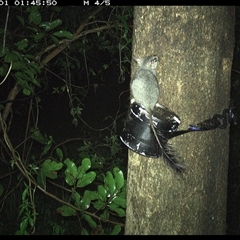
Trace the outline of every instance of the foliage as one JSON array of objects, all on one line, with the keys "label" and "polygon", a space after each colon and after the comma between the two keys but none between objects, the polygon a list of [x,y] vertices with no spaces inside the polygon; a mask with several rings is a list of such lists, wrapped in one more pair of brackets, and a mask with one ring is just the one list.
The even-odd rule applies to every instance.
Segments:
[{"label": "foliage", "polygon": [[[91,160],[88,158],[81,159],[81,164],[76,165],[74,161],[68,158],[63,160],[63,151],[59,148],[55,149],[56,158],[50,157],[44,160],[38,167],[30,165],[28,170],[25,166],[17,153],[13,156],[13,160],[28,181],[28,183],[24,182],[25,187],[22,196],[22,203],[19,208],[19,217],[21,217],[21,221],[19,229],[16,233],[18,235],[34,233],[35,229],[35,224],[37,215],[34,198],[34,193],[37,188],[47,195],[62,203],[61,207],[57,208],[57,212],[64,217],[69,217],[73,216],[79,219],[81,234],[94,234],[96,230],[100,234],[104,234],[103,223],[112,223],[114,226],[109,234],[118,234],[124,225],[123,222],[118,222],[117,219],[125,218],[126,198],[126,183],[124,179],[123,173],[118,167],[114,167],[112,171],[107,171],[106,174],[99,170],[91,171]],[[47,191],[47,178],[54,180],[64,177],[65,184],[61,186],[67,193],[63,200]],[[8,143],[9,150],[13,151],[11,143],[5,131],[3,126],[5,138]],[[85,221],[92,228],[90,233],[81,221]],[[58,231],[64,232],[64,230],[54,228],[55,233]],[[92,184],[92,190],[86,187]],[[48,142],[42,144],[47,146]]]},{"label": "foliage", "polygon": [[[54,96],[66,96],[69,104],[69,113],[72,118],[72,123],[75,127],[79,126],[79,121],[83,122],[82,113],[87,96],[97,89],[97,86],[105,84],[104,74],[109,74],[112,66],[117,65],[119,70],[119,77],[115,80],[118,84],[122,84],[129,73],[129,67],[131,51],[131,24],[133,7],[83,7],[36,6],[16,7],[12,6],[3,9],[0,19],[1,44],[0,49],[0,67],[1,85],[6,87],[1,96],[6,100],[0,102],[1,161],[4,167],[9,173],[0,178],[1,213],[11,195],[15,198],[13,207],[18,205],[18,230],[11,229],[16,234],[33,234],[38,232],[38,221],[50,206],[38,205],[43,193],[62,205],[55,208],[59,216],[76,219],[79,224],[79,234],[119,234],[124,226],[125,208],[125,184],[124,175],[120,167],[123,167],[122,150],[114,129],[118,116],[115,117],[106,129],[110,130],[110,135],[96,141],[84,140],[82,145],[78,147],[79,156],[75,158],[68,156],[67,142],[73,142],[83,138],[66,140],[61,144],[56,144],[53,137],[45,133],[46,129],[39,129],[38,125],[42,107],[41,103],[43,98],[50,94]],[[17,114],[21,115],[25,126],[23,139],[14,138],[15,128],[11,121]],[[56,220],[48,218],[48,225],[51,229],[51,234],[66,234],[69,230]],[[19,95],[25,102],[11,114],[12,103],[16,100]],[[96,151],[100,148],[106,148],[109,155],[101,155]],[[97,131],[102,133],[104,128]]]}]

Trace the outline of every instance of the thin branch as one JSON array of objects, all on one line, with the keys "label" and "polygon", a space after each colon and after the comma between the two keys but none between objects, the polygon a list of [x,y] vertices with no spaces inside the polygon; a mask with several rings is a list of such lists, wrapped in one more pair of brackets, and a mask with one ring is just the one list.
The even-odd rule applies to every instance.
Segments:
[{"label": "thin branch", "polygon": [[[70,42],[66,42],[62,44],[45,58],[40,64],[40,68],[41,68],[53,58],[57,55],[71,43],[72,41]],[[85,27],[88,24],[90,16],[92,17],[94,16],[104,8],[102,7],[98,7],[96,10],[87,17],[75,32],[74,34],[74,40],[78,39],[80,37],[75,38],[75,37],[79,35],[80,33]],[[20,91],[21,89],[21,87],[16,83],[14,87],[11,90],[8,96],[7,101],[12,100],[14,100]],[[7,103],[3,112],[2,117],[3,121],[5,122],[8,116],[11,109],[12,105],[13,102],[8,102],[10,103]],[[0,124],[0,132],[2,131],[1,126]]]},{"label": "thin branch", "polygon": [[[12,102],[8,102],[5,107],[3,112],[2,117],[3,121],[6,121],[7,118],[11,109],[13,102],[13,101],[16,97],[19,92],[20,92],[21,88],[18,84],[15,84],[15,85],[11,90],[7,98],[7,101],[11,101]],[[0,126],[0,133],[2,129],[1,126],[0,124]]]},{"label": "thin branch", "polygon": [[[74,34],[73,35],[73,39],[69,40],[70,39],[64,39],[59,41],[59,45],[64,44],[62,43],[70,42],[70,43],[78,39],[78,38],[86,35],[90,33],[88,29],[87,31],[81,32],[81,34],[79,37],[79,33],[78,35]],[[95,23],[100,23],[98,22],[105,23],[105,25],[103,26],[92,29],[93,32],[96,32],[109,28],[105,26],[113,27],[112,26],[109,22],[103,21],[95,21],[90,23],[89,23],[85,26]],[[56,48],[56,44],[53,44],[47,47],[40,53],[39,53],[35,59],[36,59],[37,62],[43,54],[50,51],[51,50]]]},{"label": "thin branch", "polygon": [[4,83],[8,76],[12,68],[12,63],[11,61],[9,69],[6,75],[2,81],[1,81],[0,85],[2,85]]},{"label": "thin branch", "polygon": [[[0,116],[0,123],[2,127],[3,131],[4,138],[5,142],[9,149],[12,154],[12,158],[14,162],[14,163],[23,175],[28,181],[29,183],[29,187],[32,184],[41,191],[45,194],[59,202],[70,207],[79,212],[82,212],[82,210],[68,202],[65,201],[61,199],[47,191],[37,184],[35,180],[27,170],[22,162],[21,158],[20,157],[17,153],[13,147],[11,142],[7,134],[6,129],[6,125],[1,116],[1,113]],[[103,220],[101,219],[103,218],[99,217],[93,213],[86,211],[85,212],[85,213],[93,217],[98,219],[99,221]],[[104,220],[107,222],[120,225],[121,226],[125,226],[123,225],[125,224],[116,222],[109,220]]]},{"label": "thin branch", "polygon": [[8,7],[5,23],[4,33],[3,40],[3,46],[2,53],[4,53],[5,49],[6,34],[8,21],[9,15],[10,6],[8,6]]},{"label": "thin branch", "polygon": [[[71,42],[75,41],[81,37],[85,36],[88,34],[105,30],[106,29],[108,29],[112,27],[111,25],[105,25],[103,26],[89,30],[84,31],[75,36],[71,40],[65,39],[60,42],[61,44],[56,48],[56,46],[57,45],[53,45],[45,49],[43,53],[41,53],[41,55],[50,50],[53,48],[55,48],[57,49],[54,50],[47,56],[41,61],[40,65],[43,66],[47,63],[52,59],[66,48]],[[39,56],[35,59],[38,59],[42,56]]]}]

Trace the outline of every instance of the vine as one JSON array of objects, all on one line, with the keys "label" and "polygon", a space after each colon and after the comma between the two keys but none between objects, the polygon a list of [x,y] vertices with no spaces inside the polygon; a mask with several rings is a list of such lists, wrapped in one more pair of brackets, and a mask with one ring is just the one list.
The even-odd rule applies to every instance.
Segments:
[{"label": "vine", "polygon": [[[115,133],[118,116],[114,117],[109,126],[101,129],[95,129],[89,126],[82,117],[84,106],[83,101],[89,93],[89,88],[93,87],[96,93],[97,87],[105,84],[91,82],[96,75],[100,76],[115,62],[111,61],[103,64],[97,68],[93,64],[89,64],[89,57],[95,58],[94,52],[91,46],[95,46],[101,51],[106,51],[110,54],[119,54],[120,83],[124,81],[127,70],[126,63],[129,63],[131,44],[131,25],[126,23],[132,16],[132,8],[117,7],[105,8],[100,7],[87,10],[79,7],[80,14],[71,8],[31,6],[32,7],[7,7],[5,26],[0,28],[4,33],[0,59],[1,65],[0,69],[1,83],[3,87],[10,87],[9,93],[4,100],[0,101],[0,126],[1,164],[9,169],[9,173],[3,174],[0,178],[4,184],[0,183],[1,208],[0,215],[3,210],[8,198],[16,192],[21,191],[21,203],[18,209],[19,226],[14,234],[36,234],[38,230],[36,226],[41,213],[37,203],[37,196],[42,193],[62,205],[56,208],[57,213],[63,217],[73,217],[78,220],[80,232],[82,234],[118,234],[123,231],[126,205],[125,199],[126,183],[123,172],[118,166],[122,163],[121,147]],[[67,94],[69,102],[69,112],[72,117],[72,124],[76,127],[82,122],[92,130],[101,132],[105,129],[110,130],[110,136],[106,136],[100,141],[93,142],[94,136],[67,139],[60,144],[56,144],[53,137],[41,132],[38,126],[41,104],[41,94],[45,93],[46,89],[54,94]],[[24,138],[14,146],[11,134],[14,103],[22,99],[28,110]],[[68,142],[82,142],[78,150],[79,158],[73,159],[68,156],[66,146]],[[77,69],[88,76],[88,82],[84,85],[74,79],[74,69]],[[51,220],[50,225],[54,234],[65,234],[67,230]],[[63,84],[56,87],[48,88],[50,81],[46,80],[53,76]],[[99,148],[109,148],[109,157],[103,156],[98,152]],[[75,20],[68,20],[67,16],[70,12],[74,14],[69,17]],[[9,178],[8,188],[3,180]],[[15,180],[17,184],[13,186]]]}]

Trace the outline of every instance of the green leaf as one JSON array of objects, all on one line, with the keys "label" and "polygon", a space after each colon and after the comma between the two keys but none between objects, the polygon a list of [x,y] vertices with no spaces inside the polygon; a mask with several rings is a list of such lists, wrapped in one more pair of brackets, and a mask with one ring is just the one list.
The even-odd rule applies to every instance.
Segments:
[{"label": "green leaf", "polygon": [[97,226],[96,222],[93,220],[91,216],[85,214],[84,217],[85,220],[87,221],[91,228],[96,228]]},{"label": "green leaf", "polygon": [[62,216],[67,217],[72,216],[76,216],[76,210],[70,207],[70,206],[65,205],[57,209],[57,212],[61,214]]},{"label": "green leaf", "polygon": [[85,174],[88,169],[90,169],[91,165],[91,162],[89,158],[86,158],[82,160],[81,164],[82,165],[78,167],[78,173],[77,177],[78,179],[82,178],[84,174]]},{"label": "green leaf", "polygon": [[119,225],[115,225],[113,229],[110,234],[111,235],[118,235],[119,234],[121,230],[121,226]]},{"label": "green leaf", "polygon": [[97,191],[89,191],[92,193],[90,194],[91,200],[95,200],[99,199]]},{"label": "green leaf", "polygon": [[99,185],[98,188],[98,195],[100,200],[105,202],[107,198],[107,190],[101,185]]},{"label": "green leaf", "polygon": [[29,219],[28,217],[28,222],[31,227],[35,226],[34,225],[34,219],[30,217]]},{"label": "green leaf", "polygon": [[89,234],[86,228],[82,228],[81,233],[81,235],[89,235]]},{"label": "green leaf", "polygon": [[74,192],[72,195],[73,200],[75,201],[75,205],[79,208],[81,209],[82,208],[81,197],[79,193],[75,191]]},{"label": "green leaf", "polygon": [[37,183],[41,188],[45,189],[46,181],[46,176],[42,170],[40,170],[38,175],[37,176]]},{"label": "green leaf", "polygon": [[39,28],[40,27],[44,28],[46,32],[47,32],[61,25],[62,23],[63,22],[59,19],[57,19],[52,22],[43,22],[39,24]]},{"label": "green leaf", "polygon": [[27,67],[25,62],[21,61],[15,61],[14,63],[13,61],[12,69],[15,70],[22,70],[26,68]]},{"label": "green leaf", "polygon": [[16,16],[20,23],[24,26],[25,22],[23,18],[20,16],[18,15]]},{"label": "green leaf", "polygon": [[30,69],[25,69],[23,72],[23,74],[28,75],[26,76],[30,78],[29,79],[35,78],[34,77],[34,75],[31,70],[30,72]]},{"label": "green leaf", "polygon": [[[40,69],[38,65],[35,63],[34,62],[30,62],[28,65],[29,68],[33,74],[38,73],[40,73]],[[29,56],[27,57],[33,57],[31,56],[27,55]]]},{"label": "green leaf", "polygon": [[99,170],[103,169],[103,167],[104,167],[102,162],[98,161],[94,161],[93,163],[92,161],[92,166],[90,166],[94,169],[98,169]]},{"label": "green leaf", "polygon": [[58,38],[55,38],[57,37],[50,35],[52,36],[50,36],[53,42],[56,46],[59,46],[59,42]]},{"label": "green leaf", "polygon": [[91,191],[86,190],[84,193],[81,203],[82,203],[82,206],[84,210],[88,209],[90,207],[91,199]]},{"label": "green leaf", "polygon": [[100,216],[101,220],[105,222],[105,220],[109,219],[109,215],[110,215],[108,211],[106,210],[104,210],[102,214]]},{"label": "green leaf", "polygon": [[22,222],[20,224],[20,231],[22,231],[26,230],[26,228],[28,224],[28,218],[24,218]]},{"label": "green leaf", "polygon": [[28,196],[28,188],[25,188],[22,194],[22,202],[25,202],[26,196]]},{"label": "green leaf", "polygon": [[32,131],[31,138],[36,141],[37,141],[42,144],[45,145],[48,143],[48,140],[45,135],[44,137],[38,129],[33,129]]},{"label": "green leaf", "polygon": [[106,203],[100,200],[99,200],[95,202],[93,206],[94,206],[94,208],[98,210],[103,209],[106,207]]},{"label": "green leaf", "polygon": [[17,45],[18,50],[24,50],[27,46],[28,48],[28,39],[22,39],[22,40],[14,44],[16,47]]},{"label": "green leaf", "polygon": [[118,192],[118,197],[120,197],[124,199],[126,199],[126,183],[119,194]]},{"label": "green leaf", "polygon": [[53,143],[53,139],[52,136],[49,136],[49,138],[46,145],[45,145],[43,150],[42,155],[45,155],[50,149]]},{"label": "green leaf", "polygon": [[65,179],[66,183],[70,185],[71,187],[74,183],[77,175],[77,168],[74,162],[72,162],[68,157],[64,162],[67,167],[65,171]]},{"label": "green leaf", "polygon": [[[26,95],[30,95],[32,92],[32,88],[31,88],[26,80],[18,79],[17,78],[17,82],[19,86],[23,89],[24,95],[26,92]],[[16,74],[15,75],[16,77]]]},{"label": "green leaf", "polygon": [[[23,91],[24,95],[29,96],[30,96],[32,91],[31,91],[27,89],[23,89]],[[20,85],[20,84],[19,83],[19,85]]]},{"label": "green leaf", "polygon": [[119,206],[113,203],[112,202],[109,206],[110,209],[118,214],[119,217],[124,217],[125,215],[125,210],[119,207],[117,207]]},{"label": "green leaf", "polygon": [[19,54],[16,54],[16,52],[9,52],[5,55],[4,60],[4,62],[7,63],[14,62],[18,60],[19,59],[21,59]]},{"label": "green leaf", "polygon": [[34,84],[39,87],[41,87],[40,83],[36,80],[34,76],[35,70],[31,68],[26,69],[24,70],[22,78],[24,78],[29,81],[30,81]]},{"label": "green leaf", "polygon": [[45,145],[43,150],[42,155],[44,155],[48,152],[51,147],[53,143],[53,139],[50,135],[48,139],[47,137],[42,135],[40,131],[37,129],[33,129],[35,130],[32,130],[31,138],[35,140],[44,145]]},{"label": "green leaf", "polygon": [[34,36],[34,41],[37,42],[39,42],[41,40],[43,40],[41,39],[45,37],[45,33],[36,33],[35,38]]},{"label": "green leaf", "polygon": [[19,82],[20,81],[22,80],[26,81],[26,82],[31,80],[29,76],[24,72],[21,72],[19,71],[15,73],[15,76]]},{"label": "green leaf", "polygon": [[88,231],[84,228],[82,228],[81,233],[81,235],[89,235]]},{"label": "green leaf", "polygon": [[124,185],[124,179],[123,172],[117,167],[116,166],[113,170],[113,172],[115,180],[117,190],[120,190]]},{"label": "green leaf", "polygon": [[70,40],[73,38],[73,34],[68,31],[64,31],[60,30],[61,31],[55,32],[54,31],[53,35],[59,38],[66,38]]},{"label": "green leaf", "polygon": [[37,79],[33,77],[33,78],[30,79],[31,82],[38,87],[42,87],[41,86]]},{"label": "green leaf", "polygon": [[[25,60],[26,58],[29,63],[29,59],[30,60],[34,61],[35,60],[35,56],[30,54],[25,54],[24,57]],[[30,64],[32,64],[31,62]],[[35,65],[36,65],[36,64],[35,63]]]},{"label": "green leaf", "polygon": [[106,177],[104,178],[104,182],[108,188],[108,191],[112,197],[116,191],[116,186],[115,181],[111,172],[109,170],[106,174]]},{"label": "green leaf", "polygon": [[19,86],[23,89],[24,94],[29,95],[33,92],[33,90],[31,86],[29,85],[28,81],[31,81],[30,77],[26,74],[21,72],[16,72],[15,75],[16,79],[17,77],[17,82]]},{"label": "green leaf", "polygon": [[61,149],[60,148],[56,148],[56,154],[60,162],[61,161],[63,160],[63,153]]},{"label": "green leaf", "polygon": [[60,170],[63,166],[63,163],[57,162],[50,159],[48,159],[44,161],[42,165],[42,168],[45,169],[49,170],[50,171],[56,171]]},{"label": "green leaf", "polygon": [[77,187],[84,187],[90,184],[94,181],[96,177],[96,173],[92,171],[90,172],[89,172],[85,174],[84,174],[82,178],[78,180],[77,185]]},{"label": "green leaf", "polygon": [[26,29],[28,29],[35,33],[39,32],[38,31],[38,29],[34,27],[26,26]]},{"label": "green leaf", "polygon": [[124,199],[120,197],[115,197],[112,202],[119,206],[123,208],[126,208],[126,199]]},{"label": "green leaf", "polygon": [[51,178],[52,179],[56,179],[57,177],[57,173],[56,171],[60,170],[63,166],[63,164],[52,160],[50,159],[48,159],[44,161],[41,166],[41,170],[43,174],[47,177]]},{"label": "green leaf", "polygon": [[29,22],[32,23],[36,25],[40,24],[42,20],[41,14],[37,11],[35,10],[36,11],[31,11],[28,18]]}]

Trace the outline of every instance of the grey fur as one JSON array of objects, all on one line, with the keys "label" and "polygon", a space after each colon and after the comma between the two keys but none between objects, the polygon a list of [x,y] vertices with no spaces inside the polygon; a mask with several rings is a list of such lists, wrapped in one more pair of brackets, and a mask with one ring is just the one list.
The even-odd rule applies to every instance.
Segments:
[{"label": "grey fur", "polygon": [[137,62],[139,67],[134,75],[133,79],[130,85],[131,93],[136,102],[144,107],[148,112],[152,112],[159,98],[160,90],[157,80],[156,73],[156,69],[158,61],[158,57],[154,55],[152,55],[145,58],[140,59],[138,58],[134,58],[136,62]]}]

